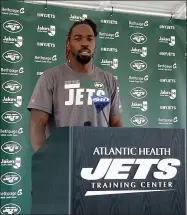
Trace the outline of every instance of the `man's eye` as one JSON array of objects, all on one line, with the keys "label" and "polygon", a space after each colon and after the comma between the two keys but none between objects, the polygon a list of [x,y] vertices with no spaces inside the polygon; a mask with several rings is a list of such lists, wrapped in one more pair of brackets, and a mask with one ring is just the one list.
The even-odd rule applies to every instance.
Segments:
[{"label": "man's eye", "polygon": [[88,38],[88,41],[92,41],[94,39],[92,38]]},{"label": "man's eye", "polygon": [[82,39],[80,38],[75,38],[76,41],[80,41]]}]

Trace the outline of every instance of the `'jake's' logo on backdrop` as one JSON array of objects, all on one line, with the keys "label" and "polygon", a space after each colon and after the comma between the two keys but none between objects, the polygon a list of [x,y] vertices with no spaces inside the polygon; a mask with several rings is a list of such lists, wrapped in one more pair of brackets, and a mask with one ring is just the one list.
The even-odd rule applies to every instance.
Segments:
[{"label": "'jake's' logo on backdrop", "polygon": [[15,46],[19,48],[22,47],[23,43],[23,37],[22,36],[12,37],[9,36],[9,37],[4,36],[3,41],[3,43],[15,44]]},{"label": "'jake's' logo on backdrop", "polygon": [[82,14],[82,16],[75,15],[71,14],[69,18],[70,21],[79,21],[84,20],[88,18],[88,15],[86,14]]},{"label": "'jake's' logo on backdrop", "polygon": [[55,36],[56,32],[56,27],[54,25],[50,25],[49,27],[42,26],[44,25],[40,26],[38,24],[37,31],[37,32],[41,32],[48,33],[49,36]]},{"label": "'jake's' logo on backdrop", "polygon": [[14,141],[7,141],[9,142],[5,142],[1,147],[1,149],[4,153],[8,154],[12,154],[10,155],[15,154],[21,151],[22,147],[20,144]]},{"label": "'jake's' logo on backdrop", "polygon": [[147,65],[144,61],[140,60],[133,60],[135,61],[131,62],[130,67],[135,71],[139,72],[143,71],[147,69]]},{"label": "'jake's' logo on backdrop", "polygon": [[21,176],[18,174],[14,172],[8,172],[4,174],[1,176],[1,182],[7,185],[14,185],[20,182],[21,180]]},{"label": "'jake's' logo on backdrop", "polygon": [[3,28],[7,31],[11,33],[17,33],[23,30],[23,27],[18,21],[14,20],[9,20],[3,23]]},{"label": "'jake's' logo on backdrop", "polygon": [[148,120],[145,116],[141,115],[134,115],[130,120],[131,123],[135,126],[143,126],[147,124],[148,122]]},{"label": "'jake's' logo on backdrop", "polygon": [[7,204],[1,207],[0,211],[2,215],[8,215],[12,214],[16,215],[20,213],[21,211],[21,209],[18,205],[10,203],[8,204]]},{"label": "'jake's' logo on backdrop", "polygon": [[23,58],[23,56],[18,52],[14,50],[9,50],[5,52],[2,54],[3,59],[10,63],[16,63],[20,62]]},{"label": "'jake's' logo on backdrop", "polygon": [[21,158],[19,157],[14,158],[16,159],[1,159],[1,163],[0,161],[1,166],[5,166],[3,167],[7,166],[10,166],[14,168],[15,169],[19,169],[21,166]]},{"label": "'jake's' logo on backdrop", "polygon": [[118,67],[118,59],[113,59],[112,61],[107,59],[102,59],[101,64],[103,66],[109,66],[113,69],[117,69]]},{"label": "'jake's' logo on backdrop", "polygon": [[9,96],[7,97],[4,96],[2,99],[2,103],[5,104],[12,104],[16,107],[21,107],[22,105],[22,96],[10,97]]},{"label": "'jake's' logo on backdrop", "polygon": [[131,104],[131,108],[139,109],[144,112],[147,111],[148,107],[148,105],[147,101],[142,101],[144,102],[132,102]]},{"label": "'jake's' logo on backdrop", "polygon": [[18,93],[20,90],[21,92],[22,86],[19,82],[12,80],[8,80],[10,81],[7,81],[2,84],[2,88],[7,92],[12,93]]},{"label": "'jake's' logo on backdrop", "polygon": [[19,113],[15,111],[5,111],[7,112],[3,113],[1,117],[3,121],[7,122],[8,123],[17,123],[22,119],[22,115]]},{"label": "'jake's' logo on backdrop", "polygon": [[167,37],[161,37],[160,35],[159,42],[162,43],[166,43],[170,45],[170,46],[174,46],[175,44],[175,36],[170,36],[169,38]]},{"label": "'jake's' logo on backdrop", "polygon": [[131,35],[130,38],[133,43],[138,44],[143,44],[147,41],[147,37],[143,34],[141,33],[135,33]]},{"label": "'jake's' logo on backdrop", "polygon": [[134,98],[139,99],[145,98],[147,95],[147,91],[144,89],[140,87],[135,87],[137,88],[133,88],[130,92],[130,93]]},{"label": "'jake's' logo on backdrop", "polygon": [[147,47],[138,48],[134,47],[132,47],[131,52],[130,50],[131,54],[137,54],[141,56],[142,57],[146,57],[147,55]]},{"label": "'jake's' logo on backdrop", "polygon": [[166,90],[160,90],[160,96],[169,97],[171,99],[175,99],[176,97],[176,89],[171,89],[170,91]]}]

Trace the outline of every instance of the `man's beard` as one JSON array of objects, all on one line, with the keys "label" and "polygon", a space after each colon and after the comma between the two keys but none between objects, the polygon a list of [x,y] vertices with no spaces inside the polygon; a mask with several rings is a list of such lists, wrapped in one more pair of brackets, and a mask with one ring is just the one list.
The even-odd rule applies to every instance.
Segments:
[{"label": "man's beard", "polygon": [[72,53],[74,57],[80,64],[84,65],[88,64],[91,60],[93,56],[94,55],[84,55]]}]

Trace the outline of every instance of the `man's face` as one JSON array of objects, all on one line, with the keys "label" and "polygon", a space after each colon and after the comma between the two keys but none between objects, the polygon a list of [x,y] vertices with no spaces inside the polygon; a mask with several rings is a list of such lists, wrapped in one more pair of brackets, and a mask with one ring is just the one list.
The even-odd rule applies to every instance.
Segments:
[{"label": "man's face", "polygon": [[93,56],[95,51],[95,38],[94,33],[91,27],[85,24],[82,24],[78,25],[73,28],[71,36],[69,42],[70,51],[71,51],[73,57],[80,63],[84,65],[88,63],[89,63]]}]

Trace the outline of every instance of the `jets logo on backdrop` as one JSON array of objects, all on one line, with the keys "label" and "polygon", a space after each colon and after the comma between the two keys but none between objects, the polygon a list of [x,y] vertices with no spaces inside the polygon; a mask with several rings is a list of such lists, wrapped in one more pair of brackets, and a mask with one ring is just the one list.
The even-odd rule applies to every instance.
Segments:
[{"label": "jets logo on backdrop", "polygon": [[3,28],[10,33],[18,33],[22,31],[23,29],[23,27],[18,21],[14,20],[9,20],[3,23]]},{"label": "jets logo on backdrop", "polygon": [[143,126],[147,124],[148,122],[148,120],[145,116],[141,115],[134,115],[130,120],[131,123],[135,126]]},{"label": "jets logo on backdrop", "polygon": [[1,214],[4,215],[12,214],[16,215],[20,213],[21,212],[21,208],[17,205],[12,203],[8,203],[10,204],[3,205],[0,210]]},{"label": "jets logo on backdrop", "polygon": [[4,174],[1,176],[1,182],[7,185],[13,185],[18,184],[21,180],[21,176],[18,174],[14,172],[8,172]]},{"label": "jets logo on backdrop", "polygon": [[66,91],[67,89],[67,96],[65,100],[65,106],[69,106],[73,105],[80,106],[85,105],[85,104],[89,106],[93,104],[92,100],[92,96],[96,95],[97,96],[106,96],[105,87],[104,83],[98,81],[92,82],[87,82],[76,80],[71,80],[69,81],[65,81],[64,83],[64,87]]},{"label": "jets logo on backdrop", "polygon": [[7,112],[3,113],[1,117],[3,121],[7,122],[8,123],[17,123],[22,119],[22,115],[19,113],[15,111],[5,111]]},{"label": "jets logo on backdrop", "polygon": [[147,37],[143,34],[141,33],[135,33],[131,35],[130,38],[133,43],[138,44],[143,44],[147,41]]},{"label": "jets logo on backdrop", "polygon": [[147,69],[147,65],[144,61],[140,60],[133,60],[135,61],[131,62],[130,67],[135,71],[139,72],[143,71]]},{"label": "jets logo on backdrop", "polygon": [[9,50],[7,51],[2,54],[3,59],[8,62],[11,63],[16,63],[20,62],[23,58],[23,56],[18,52],[14,50]]},{"label": "jets logo on backdrop", "polygon": [[145,98],[147,96],[147,92],[144,88],[138,87],[134,88],[130,91],[130,93],[134,98],[139,99]]},{"label": "jets logo on backdrop", "polygon": [[17,93],[22,90],[22,86],[19,82],[12,80],[11,80],[4,82],[2,85],[2,87],[6,92],[11,93]]},{"label": "jets logo on backdrop", "polygon": [[1,147],[1,149],[4,153],[9,154],[15,154],[21,151],[22,147],[20,144],[14,141],[7,141],[9,142],[5,142]]}]

